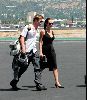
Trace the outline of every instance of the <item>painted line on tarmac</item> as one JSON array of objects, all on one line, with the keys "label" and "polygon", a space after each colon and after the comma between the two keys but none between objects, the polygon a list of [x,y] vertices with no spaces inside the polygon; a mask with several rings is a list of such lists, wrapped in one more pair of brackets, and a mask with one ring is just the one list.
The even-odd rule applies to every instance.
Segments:
[{"label": "painted line on tarmac", "polygon": [[[86,38],[55,38],[55,41],[86,41]],[[17,38],[9,37],[7,38],[0,38],[0,42],[8,42],[17,40]],[[39,38],[37,38],[37,41],[39,41]]]},{"label": "painted line on tarmac", "polygon": [[85,41],[87,39],[85,38],[55,38],[55,40],[66,41]]}]

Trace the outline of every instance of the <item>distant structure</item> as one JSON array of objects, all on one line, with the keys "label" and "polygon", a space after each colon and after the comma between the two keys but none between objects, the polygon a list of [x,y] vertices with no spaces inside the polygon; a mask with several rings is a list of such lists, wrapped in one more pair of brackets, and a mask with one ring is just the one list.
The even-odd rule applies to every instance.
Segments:
[{"label": "distant structure", "polygon": [[0,19],[0,23],[1,25],[1,21]]},{"label": "distant structure", "polygon": [[27,17],[27,21],[31,23],[32,21],[33,23],[33,17],[38,13],[31,11],[33,12],[28,12]]},{"label": "distant structure", "polygon": [[[33,21],[33,17],[38,13],[36,12],[30,11],[32,12],[28,12],[27,17],[27,22],[32,23]],[[41,15],[44,17],[44,16],[43,12]]]}]

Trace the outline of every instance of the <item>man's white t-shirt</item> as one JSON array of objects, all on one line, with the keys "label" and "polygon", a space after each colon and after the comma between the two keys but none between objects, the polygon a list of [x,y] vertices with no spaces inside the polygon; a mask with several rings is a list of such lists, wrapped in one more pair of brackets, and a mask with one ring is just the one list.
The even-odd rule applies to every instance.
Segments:
[{"label": "man's white t-shirt", "polygon": [[[25,36],[23,37],[27,38],[25,42],[26,52],[30,52],[33,48],[33,53],[35,53],[37,51],[36,46],[36,41],[37,37],[36,39],[37,33],[37,31],[34,26],[30,24],[31,25],[26,25],[23,30],[21,34],[21,36]],[[27,29],[30,28],[30,30]]]}]

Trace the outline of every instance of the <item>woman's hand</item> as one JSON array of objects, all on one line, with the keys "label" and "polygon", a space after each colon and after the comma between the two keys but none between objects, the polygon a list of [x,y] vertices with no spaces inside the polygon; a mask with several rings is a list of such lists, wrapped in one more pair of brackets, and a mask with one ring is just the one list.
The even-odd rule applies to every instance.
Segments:
[{"label": "woman's hand", "polygon": [[44,54],[43,56],[43,53],[40,53],[40,58],[43,58]]}]

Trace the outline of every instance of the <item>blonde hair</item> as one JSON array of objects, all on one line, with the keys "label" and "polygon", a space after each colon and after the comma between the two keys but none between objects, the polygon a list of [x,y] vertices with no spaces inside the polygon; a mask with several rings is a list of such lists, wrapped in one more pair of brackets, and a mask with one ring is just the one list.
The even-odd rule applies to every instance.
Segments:
[{"label": "blonde hair", "polygon": [[44,17],[42,15],[38,14],[36,14],[33,19],[33,23],[35,20],[39,21],[40,19],[44,19]]}]

